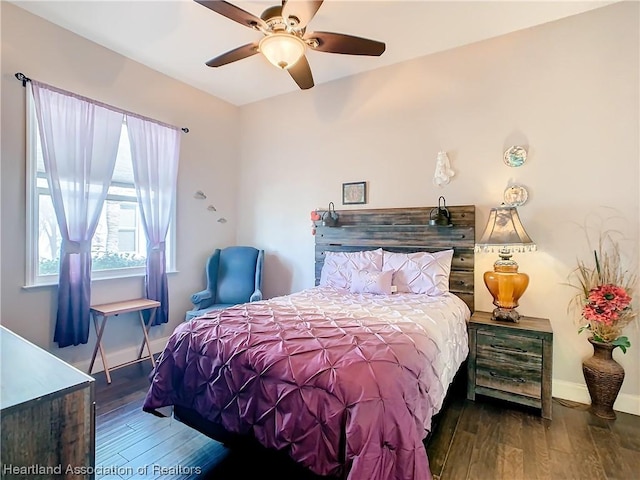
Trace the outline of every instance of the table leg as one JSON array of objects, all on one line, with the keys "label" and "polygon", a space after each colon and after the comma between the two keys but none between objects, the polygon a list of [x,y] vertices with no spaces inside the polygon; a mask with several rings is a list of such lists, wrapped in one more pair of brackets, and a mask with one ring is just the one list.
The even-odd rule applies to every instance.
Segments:
[{"label": "table leg", "polygon": [[107,362],[103,347],[101,341],[107,321],[108,316],[102,316],[103,320],[99,328],[98,325],[97,314],[93,313],[92,315],[94,323],[95,330],[97,336],[96,345],[93,352],[92,358],[89,369],[89,374],[91,374],[94,364],[98,349],[100,351],[101,357],[105,372],[108,384],[112,383]]},{"label": "table leg", "polygon": [[[88,374],[91,374],[94,365],[98,350],[99,346],[99,345],[98,341],[96,341],[91,360],[88,372]],[[98,333],[98,328],[96,318],[96,314],[92,313],[91,314],[96,333],[96,337],[98,337],[99,331]]]},{"label": "table leg", "polygon": [[151,350],[148,336],[148,332],[153,322],[157,308],[153,308],[150,315],[149,322],[148,326],[145,325],[144,318],[142,312],[143,311],[139,311],[139,316],[144,337],[141,347],[139,352],[138,359],[141,359],[145,344],[146,344],[148,353],[152,364],[153,368],[155,368],[156,364]]}]

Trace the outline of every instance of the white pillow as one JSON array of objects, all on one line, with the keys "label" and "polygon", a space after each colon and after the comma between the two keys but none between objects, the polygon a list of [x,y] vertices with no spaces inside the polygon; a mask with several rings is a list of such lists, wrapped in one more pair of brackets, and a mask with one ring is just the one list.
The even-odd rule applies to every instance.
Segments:
[{"label": "white pillow", "polygon": [[406,253],[383,252],[383,270],[393,270],[393,283],[399,292],[419,293],[434,296],[440,295],[449,291],[449,279],[453,250],[447,250],[433,253],[426,252]]},{"label": "white pillow", "polygon": [[320,286],[328,286],[350,290],[351,285],[351,277],[353,271],[364,270],[382,271],[383,256],[382,248],[375,250],[351,252],[325,252],[325,260],[321,271]]},{"label": "white pillow", "polygon": [[367,293],[381,295],[390,295],[392,292],[392,277],[393,271],[359,270],[352,272],[351,285],[350,289],[351,293]]}]

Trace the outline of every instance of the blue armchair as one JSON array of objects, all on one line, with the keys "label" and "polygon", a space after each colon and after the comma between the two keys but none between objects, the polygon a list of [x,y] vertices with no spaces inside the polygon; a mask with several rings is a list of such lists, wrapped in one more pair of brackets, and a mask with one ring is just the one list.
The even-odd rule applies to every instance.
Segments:
[{"label": "blue armchair", "polygon": [[187,321],[205,314],[210,311],[222,309],[234,305],[261,300],[262,272],[264,256],[264,251],[249,246],[235,246],[222,249],[216,249],[207,262],[206,269],[207,285],[206,289],[191,296],[191,300],[194,305],[194,309],[187,312],[186,317]]}]

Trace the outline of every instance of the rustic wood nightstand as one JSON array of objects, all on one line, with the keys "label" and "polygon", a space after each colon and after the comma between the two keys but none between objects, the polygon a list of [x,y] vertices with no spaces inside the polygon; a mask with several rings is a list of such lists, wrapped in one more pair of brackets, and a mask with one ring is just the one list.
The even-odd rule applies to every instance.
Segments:
[{"label": "rustic wood nightstand", "polygon": [[551,406],[552,394],[551,390],[553,347],[553,331],[548,319],[521,316],[519,323],[491,321],[491,312],[475,312],[471,317],[468,324],[470,349],[468,365],[467,398],[474,401],[477,394],[510,401],[540,409],[543,418],[551,419]]}]

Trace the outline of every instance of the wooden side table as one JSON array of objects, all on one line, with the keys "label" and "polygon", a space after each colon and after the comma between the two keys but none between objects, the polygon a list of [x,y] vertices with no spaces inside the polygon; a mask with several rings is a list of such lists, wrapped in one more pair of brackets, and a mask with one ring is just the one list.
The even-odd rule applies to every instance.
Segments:
[{"label": "wooden side table", "polygon": [[469,348],[467,398],[471,400],[478,394],[506,400],[540,409],[543,418],[551,419],[553,339],[553,333],[549,319],[522,316],[519,323],[497,321],[491,320],[491,312],[475,312],[469,320]]},{"label": "wooden side table", "polygon": [[[88,373],[91,374],[95,361],[98,350],[100,351],[102,361],[107,379],[107,383],[111,384],[110,370],[114,370],[135,363],[149,359],[155,369],[155,361],[149,344],[148,331],[153,322],[157,309],[161,304],[157,301],[146,299],[136,299],[126,301],[110,303],[92,306],[90,310],[92,315],[97,337],[96,345],[94,349]],[[137,359],[109,368],[102,343],[102,337],[109,317],[137,311],[139,314],[140,323],[143,333],[143,339]],[[149,309],[151,310],[149,322],[149,326],[146,326],[143,317],[142,312]],[[142,357],[145,345],[149,356]]]}]

